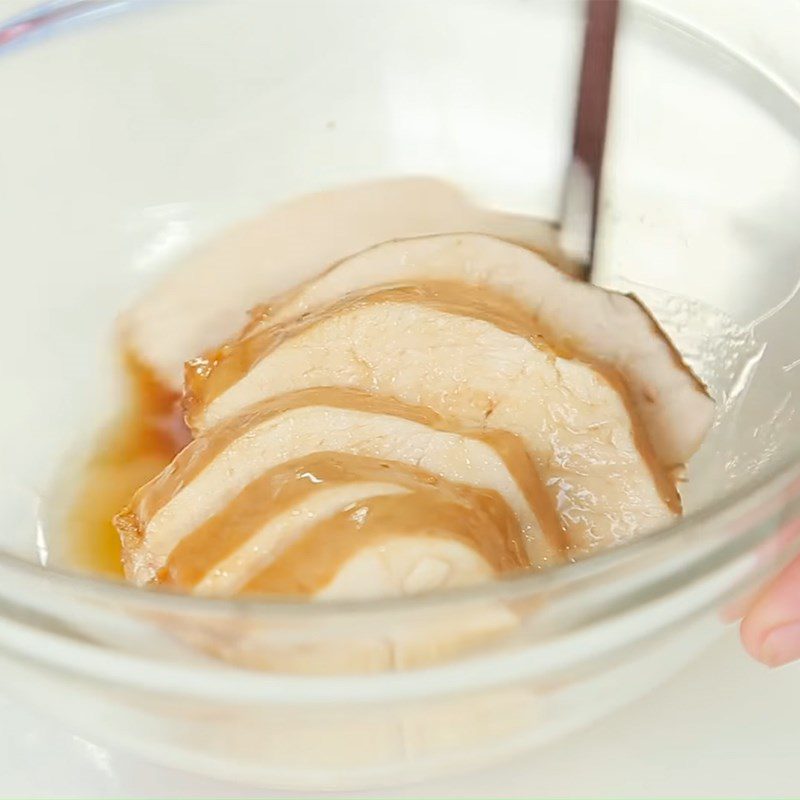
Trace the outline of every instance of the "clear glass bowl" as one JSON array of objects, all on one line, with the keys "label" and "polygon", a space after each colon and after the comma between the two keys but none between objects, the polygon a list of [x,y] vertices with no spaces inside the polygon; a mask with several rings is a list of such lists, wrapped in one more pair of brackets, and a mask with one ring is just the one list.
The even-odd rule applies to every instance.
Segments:
[{"label": "clear glass bowl", "polygon": [[[0,27],[0,236],[5,280],[0,329],[5,344],[0,423],[0,663],[5,688],[59,716],[84,734],[129,747],[153,759],[225,778],[288,787],[340,788],[407,780],[481,764],[551,739],[634,698],[676,670],[716,634],[726,604],[773,574],[799,549],[795,520],[800,511],[800,241],[800,62],[792,35],[800,22],[797,3],[774,3],[768,16],[755,3],[627,3],[622,25],[603,209],[599,280],[643,295],[719,400],[719,423],[690,469],[685,518],[673,527],[576,565],[473,589],[369,604],[226,601],[159,594],[72,572],[58,562],[59,506],[50,486],[81,468],[80,448],[114,408],[115,381],[110,358],[113,318],[157,272],[198,242],[284,198],[318,188],[380,176],[426,174],[454,181],[487,205],[554,219],[566,163],[581,30],[581,6],[563,2],[378,0],[253,2],[60,2],[41,7]],[[247,670],[202,654],[202,644],[244,632],[283,655],[267,670]],[[450,648],[451,633],[473,625],[482,633],[469,653]],[[398,640],[427,651],[412,669],[398,659]],[[342,652],[359,656],[357,673],[336,659]]]}]

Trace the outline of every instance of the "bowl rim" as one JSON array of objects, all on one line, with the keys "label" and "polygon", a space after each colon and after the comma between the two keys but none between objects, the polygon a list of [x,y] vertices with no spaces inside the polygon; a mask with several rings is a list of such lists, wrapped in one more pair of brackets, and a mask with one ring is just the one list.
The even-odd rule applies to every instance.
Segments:
[{"label": "bowl rim", "polygon": [[[58,584],[66,588],[95,593],[131,605],[196,614],[245,614],[250,617],[280,613],[317,619],[345,614],[350,616],[446,606],[455,603],[494,600],[512,600],[544,590],[551,591],[603,574],[612,574],[617,566],[665,548],[701,527],[731,521],[766,506],[786,493],[784,506],[800,494],[800,450],[800,445],[786,457],[743,484],[670,524],[577,562],[553,566],[541,572],[512,574],[477,586],[450,588],[429,594],[372,600],[368,603],[358,600],[338,600],[321,602],[275,597],[230,599],[189,595],[157,589],[136,587],[121,580],[82,573],[65,568],[42,565],[0,550],[0,567],[35,581]],[[33,44],[41,33],[57,33],[65,27],[102,16],[168,4],[171,0],[51,0],[36,5],[0,22],[0,56],[9,48]],[[785,82],[757,61],[734,50],[723,41],[654,6],[647,0],[639,0],[635,8],[669,27],[672,32],[715,51],[747,69],[793,106],[798,107],[798,96]],[[747,535],[747,527],[737,535]]]}]

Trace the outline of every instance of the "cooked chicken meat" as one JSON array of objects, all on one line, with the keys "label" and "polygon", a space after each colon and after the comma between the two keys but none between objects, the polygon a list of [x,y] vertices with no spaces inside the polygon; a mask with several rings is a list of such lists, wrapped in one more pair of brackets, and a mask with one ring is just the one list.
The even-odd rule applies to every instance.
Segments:
[{"label": "cooked chicken meat", "polygon": [[138,361],[150,369],[171,390],[181,392],[184,362],[236,334],[247,321],[247,309],[316,275],[326,266],[384,240],[463,230],[479,231],[537,246],[553,246],[553,228],[526,218],[480,209],[449,184],[429,178],[401,178],[363,183],[297,198],[271,210],[266,216],[244,223],[186,259],[185,263],[167,272],[133,308],[123,315],[120,326],[123,344]]},{"label": "cooked chicken meat", "polygon": [[[286,464],[321,453],[347,454],[397,462],[450,482],[497,494],[510,508],[526,552],[517,556],[540,564],[558,559],[562,544],[560,525],[522,443],[510,433],[474,430],[449,421],[434,412],[350,389],[311,389],[270,399],[194,440],[160,476],[137,492],[129,508],[116,519],[123,543],[126,576],[140,584],[166,579],[203,590],[216,586],[225,592],[240,590],[245,573],[256,573],[277,551],[314,534],[315,521],[345,511],[357,502],[377,502],[380,495],[401,492],[402,484],[363,478],[333,484],[291,503],[302,517],[295,526],[288,524],[280,496],[273,502],[262,503],[281,483]],[[396,529],[408,536],[403,519],[412,516],[416,503],[409,500]],[[510,563],[496,559],[492,566],[505,569]],[[297,486],[282,489],[291,497]],[[208,571],[224,562],[219,574]]]},{"label": "cooked chicken meat", "polygon": [[410,594],[478,582],[528,564],[521,537],[509,540],[497,524],[499,515],[486,512],[479,502],[471,502],[469,497],[449,497],[440,487],[423,489],[410,494],[377,496],[355,503],[317,524],[290,545],[242,587],[242,593],[364,598]]},{"label": "cooked chicken meat", "polygon": [[[281,595],[327,600],[403,596],[485,581],[518,570],[561,564],[670,522],[681,510],[675,479],[711,425],[714,404],[650,315],[635,299],[573,280],[531,249],[517,218],[478,211],[447,186],[433,181],[399,180],[306,197],[237,232],[165,279],[123,319],[124,345],[168,387],[178,391],[185,359],[185,417],[194,438],[159,476],[141,488],[117,519],[126,578],[139,585],[160,585],[204,596]],[[421,664],[514,628],[517,617],[502,601],[480,601],[475,614],[409,617],[346,649],[338,633],[331,642],[297,643],[298,630],[258,624],[221,632],[213,621],[178,632],[208,650],[250,665],[284,667],[317,659],[324,669]],[[246,322],[242,312],[261,300]]]},{"label": "cooked chicken meat", "polygon": [[670,520],[680,507],[673,481],[657,461],[622,382],[608,370],[597,369],[566,350],[553,351],[524,307],[484,289],[452,283],[421,283],[413,286],[381,289],[353,295],[293,323],[263,328],[224,348],[209,361],[199,360],[187,375],[189,422],[201,430],[243,410],[263,398],[317,386],[352,386],[429,408],[473,425],[515,432],[526,444],[566,530],[572,555],[580,555],[599,545],[612,545]]},{"label": "cooked chicken meat", "polygon": [[[409,593],[472,582],[506,570],[530,564],[517,519],[503,500],[494,492],[453,484],[415,466],[370,457],[321,452],[280,464],[250,483],[228,505],[178,542],[157,578],[160,583],[196,593],[223,596],[244,593],[320,594],[326,596],[373,596]],[[136,536],[139,520],[132,518],[128,523]]]},{"label": "cooked chicken meat", "polygon": [[625,382],[660,462],[668,468],[685,463],[698,448],[713,421],[714,403],[649,313],[635,298],[591,285],[570,277],[533,251],[486,235],[460,233],[399,240],[383,243],[339,262],[318,277],[262,308],[251,326],[252,331],[323,308],[347,294],[380,285],[421,281],[458,281],[487,288],[515,301],[525,307],[545,339],[555,347],[566,347],[585,360],[615,369]]}]

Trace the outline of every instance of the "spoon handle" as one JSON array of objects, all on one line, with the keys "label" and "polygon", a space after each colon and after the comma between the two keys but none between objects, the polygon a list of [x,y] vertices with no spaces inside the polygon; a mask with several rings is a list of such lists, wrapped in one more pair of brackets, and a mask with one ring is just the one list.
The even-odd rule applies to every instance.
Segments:
[{"label": "spoon handle", "polygon": [[586,22],[574,130],[572,158],[567,176],[563,201],[561,227],[561,247],[576,263],[575,273],[587,280],[591,280],[595,250],[599,194],[610,101],[615,43],[619,11],[619,0],[586,0]]}]

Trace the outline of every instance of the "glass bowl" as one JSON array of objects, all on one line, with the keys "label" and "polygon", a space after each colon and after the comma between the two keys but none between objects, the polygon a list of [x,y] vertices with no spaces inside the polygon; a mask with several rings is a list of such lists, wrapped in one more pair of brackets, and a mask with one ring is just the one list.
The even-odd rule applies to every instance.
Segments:
[{"label": "glass bowl", "polygon": [[[581,5],[563,2],[378,0],[162,3],[73,1],[40,6],[0,25],[0,236],[5,281],[0,328],[5,346],[0,426],[0,663],[5,687],[93,738],[122,745],[154,760],[229,779],[296,788],[343,788],[410,780],[475,767],[550,740],[636,697],[673,673],[717,634],[728,604],[775,573],[800,549],[796,519],[800,511],[800,233],[800,62],[792,37],[800,18],[796,3],[774,3],[768,20],[756,3],[629,2],[623,14],[603,202],[597,281],[642,295],[711,389],[719,405],[716,427],[689,470],[685,517],[674,526],[574,565],[444,594],[358,604],[213,600],[150,592],[71,570],[59,556],[59,493],[51,487],[80,472],[87,442],[114,410],[118,390],[111,356],[114,318],[158,272],[203,240],[279,201],[317,188],[385,176],[428,175],[454,182],[485,205],[555,220],[568,154],[581,31]],[[257,669],[242,667],[242,632],[246,642],[268,643],[275,659]],[[471,649],[453,648],[453,631],[476,633]],[[227,662],[205,652],[228,641]]]}]

